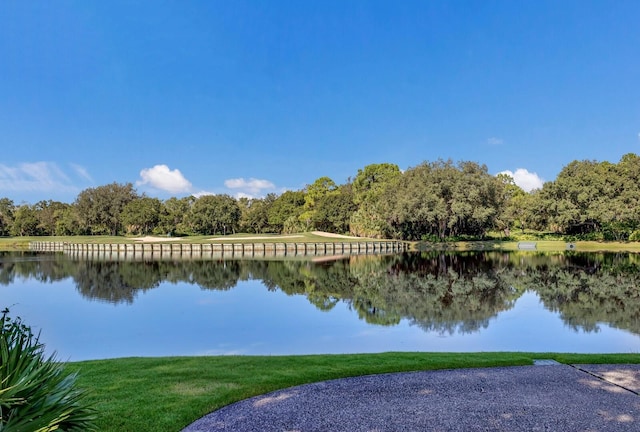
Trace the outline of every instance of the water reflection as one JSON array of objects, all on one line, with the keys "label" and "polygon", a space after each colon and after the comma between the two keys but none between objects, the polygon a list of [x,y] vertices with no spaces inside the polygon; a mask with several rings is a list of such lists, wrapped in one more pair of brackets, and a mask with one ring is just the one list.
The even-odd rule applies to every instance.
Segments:
[{"label": "water reflection", "polygon": [[0,284],[9,285],[17,278],[32,279],[46,283],[72,278],[77,290],[84,298],[117,304],[132,304],[140,293],[156,288],[165,282],[193,284],[208,290],[230,290],[241,281],[258,280],[271,291],[281,291],[289,295],[302,295],[319,310],[328,311],[343,302],[362,319],[371,324],[393,326],[405,319],[428,332],[434,331],[441,334],[472,333],[488,327],[491,320],[501,312],[509,310],[526,291],[535,291],[549,311],[558,312],[565,323],[573,329],[589,332],[599,331],[599,322],[640,334],[640,277],[638,256],[633,254],[527,253],[484,252],[480,253],[447,253],[431,252],[384,256],[352,256],[320,261],[296,260],[277,261],[241,260],[213,261],[209,260],[119,261],[81,259],[72,260],[61,254],[4,254],[0,256]]},{"label": "water reflection", "polygon": [[548,266],[532,273],[532,283],[547,309],[558,312],[565,323],[573,328],[588,331],[599,331],[598,323],[606,323],[613,327],[625,329],[640,335],[640,275],[637,255],[611,254],[609,255],[581,255],[569,257],[562,257],[563,266]]}]

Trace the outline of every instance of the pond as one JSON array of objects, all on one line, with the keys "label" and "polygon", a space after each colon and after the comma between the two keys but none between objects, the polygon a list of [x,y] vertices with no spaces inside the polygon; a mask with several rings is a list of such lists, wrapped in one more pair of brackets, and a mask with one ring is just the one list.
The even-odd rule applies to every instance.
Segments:
[{"label": "pond", "polygon": [[633,254],[603,254],[514,252],[414,253],[378,256],[325,257],[321,259],[253,260],[143,260],[111,260],[105,257],[70,257],[61,253],[38,254],[26,253],[0,253],[0,308],[10,307],[12,316],[20,316],[41,334],[41,341],[63,361],[136,356],[180,356],[184,355],[353,353],[399,351],[515,351],[599,353],[603,352],[640,353],[640,256]]}]

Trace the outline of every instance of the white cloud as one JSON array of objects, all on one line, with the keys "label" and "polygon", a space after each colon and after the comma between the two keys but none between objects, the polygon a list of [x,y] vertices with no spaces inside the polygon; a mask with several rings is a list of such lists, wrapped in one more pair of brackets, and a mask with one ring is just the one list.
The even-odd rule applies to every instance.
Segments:
[{"label": "white cloud", "polygon": [[90,182],[93,182],[93,179],[85,167],[79,165],[77,164],[71,163],[69,164],[78,176]]},{"label": "white cloud", "polygon": [[142,169],[140,173],[141,180],[135,183],[138,185],[148,185],[154,188],[171,193],[179,193],[191,191],[192,185],[182,174],[178,169],[170,170],[167,165],[162,164],[153,166],[155,167]]},{"label": "white cloud", "polygon": [[237,194],[236,192],[235,198],[238,199],[244,198],[251,199],[255,198],[255,197],[249,194],[242,192],[238,192]]},{"label": "white cloud", "polygon": [[265,191],[274,190],[277,188],[271,181],[253,178],[246,180],[243,178],[237,178],[235,179],[231,179],[225,180],[224,184],[227,188],[235,190],[235,194],[237,198],[243,197],[250,198],[254,198],[262,195]]},{"label": "white cloud", "polygon": [[518,168],[515,172],[508,170],[503,171],[498,174],[506,174],[513,178],[516,185],[523,189],[524,191],[529,192],[536,189],[542,188],[544,180],[535,173],[530,172],[526,169],[522,168]]},{"label": "white cloud", "polygon": [[492,137],[487,139],[487,143],[490,145],[494,146],[501,145],[505,142],[504,141],[502,138]]},{"label": "white cloud", "polygon": [[71,182],[68,176],[53,162],[29,162],[11,166],[0,164],[0,191],[23,192],[46,192],[50,191],[63,192],[76,191],[77,189]]},{"label": "white cloud", "polygon": [[199,198],[203,196],[212,195],[216,195],[214,192],[204,191],[205,190],[193,193],[192,194],[195,198]]}]

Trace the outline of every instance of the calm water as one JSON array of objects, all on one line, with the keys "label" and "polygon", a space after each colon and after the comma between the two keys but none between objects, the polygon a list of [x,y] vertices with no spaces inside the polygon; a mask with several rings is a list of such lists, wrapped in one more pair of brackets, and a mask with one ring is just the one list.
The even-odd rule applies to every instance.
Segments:
[{"label": "calm water", "polygon": [[640,352],[640,256],[631,254],[580,254],[573,252],[552,254],[487,252],[483,253],[420,253],[391,256],[362,256],[317,262],[305,260],[271,261],[110,261],[106,259],[70,259],[61,254],[0,254],[0,308],[8,307],[41,333],[41,340],[64,361],[129,356],[250,354],[350,353],[396,351],[520,351],[597,352]]}]

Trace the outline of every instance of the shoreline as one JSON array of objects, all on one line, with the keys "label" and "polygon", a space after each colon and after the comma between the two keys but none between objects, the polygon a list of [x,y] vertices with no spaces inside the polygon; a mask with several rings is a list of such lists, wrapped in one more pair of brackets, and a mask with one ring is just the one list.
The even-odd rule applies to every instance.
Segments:
[{"label": "shoreline", "polygon": [[[203,236],[171,237],[148,236],[140,237],[112,236],[66,236],[26,237],[0,237],[0,251],[28,251],[30,242],[53,242],[83,244],[122,244],[127,245],[180,244],[189,245],[218,243],[226,245],[233,244],[252,244],[258,240],[263,244],[282,243],[320,243],[395,242],[407,245],[407,250],[412,251],[520,251],[517,240],[484,240],[449,242],[421,242],[384,239],[372,239],[318,232],[287,235],[265,235],[255,236],[244,234],[219,237]],[[537,246],[530,251],[550,252],[640,252],[640,242],[604,241],[579,241],[569,242],[562,240],[530,240],[521,243],[532,243]]]}]

